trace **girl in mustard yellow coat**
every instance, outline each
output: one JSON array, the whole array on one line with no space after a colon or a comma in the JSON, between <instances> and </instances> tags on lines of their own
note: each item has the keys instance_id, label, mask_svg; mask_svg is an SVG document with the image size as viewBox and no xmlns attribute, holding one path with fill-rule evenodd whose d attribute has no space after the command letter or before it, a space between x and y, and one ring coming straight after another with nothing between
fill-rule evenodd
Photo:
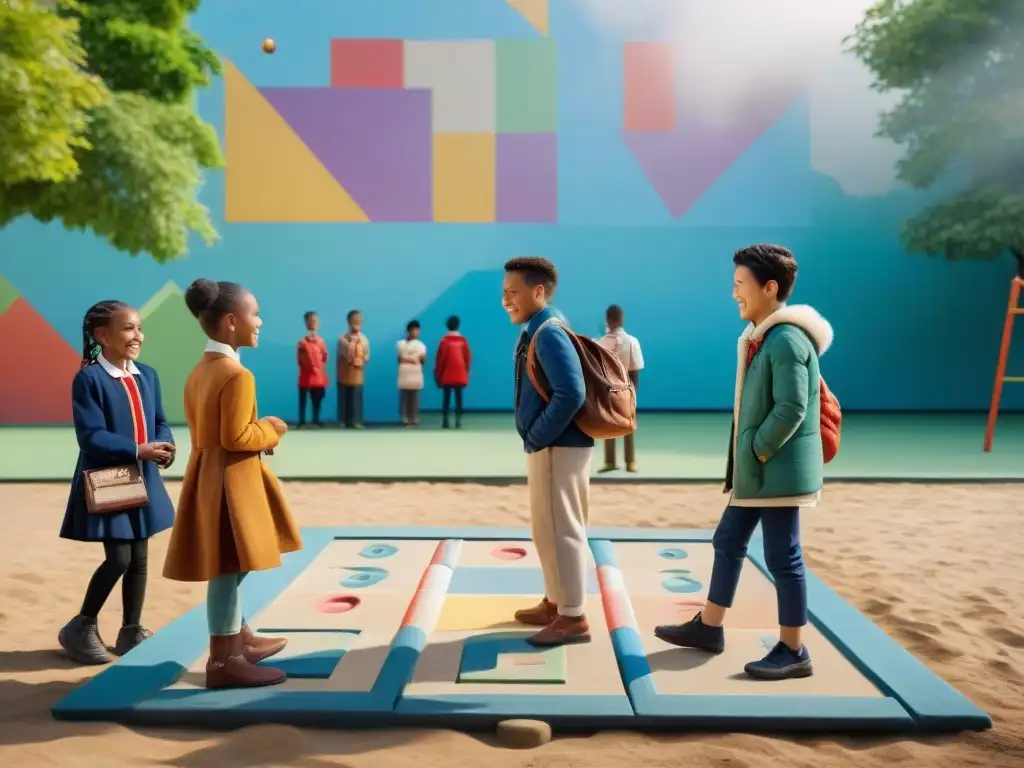
<instances>
[{"instance_id":1,"label":"girl in mustard yellow coat","mask_svg":"<svg viewBox=\"0 0 1024 768\"><path fill-rule=\"evenodd\" d=\"M288 427L274 416L257 419L255 379L240 363L238 349L257 346L261 323L255 298L239 284L198 279L190 286L185 295L186 304L210 339L204 354L185 384L185 411L191 439L191 455L185 473L163 575L175 581L208 581L207 609L210 639L210 656L206 671L206 688L231 688L273 685L286 679L283 671L256 665L284 649L286 640L254 636L242 617L239 587L247 572L279 567L282 554L301 549L300 535L275 477L260 456L273 452Z\"/></svg>"}]
</instances>

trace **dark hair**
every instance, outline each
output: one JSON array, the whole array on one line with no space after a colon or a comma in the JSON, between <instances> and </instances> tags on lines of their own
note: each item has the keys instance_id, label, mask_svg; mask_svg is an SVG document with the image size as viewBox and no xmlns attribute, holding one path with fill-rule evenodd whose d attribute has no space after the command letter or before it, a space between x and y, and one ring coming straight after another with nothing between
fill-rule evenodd
<instances>
[{"instance_id":1,"label":"dark hair","mask_svg":"<svg viewBox=\"0 0 1024 768\"><path fill-rule=\"evenodd\" d=\"M449 331L457 331L460 326L460 319L457 315L449 316L446 322L446 326Z\"/></svg>"},{"instance_id":2,"label":"dark hair","mask_svg":"<svg viewBox=\"0 0 1024 768\"><path fill-rule=\"evenodd\" d=\"M201 326L208 334L215 331L221 319L226 315L236 310L247 292L240 284L232 282L216 282L202 278L194 281L185 292L185 301L189 310L198 320Z\"/></svg>"},{"instance_id":3,"label":"dark hair","mask_svg":"<svg viewBox=\"0 0 1024 768\"><path fill-rule=\"evenodd\" d=\"M311 317L314 317L318 314L314 311L308 311L304 313L304 321L308 323Z\"/></svg>"},{"instance_id":4,"label":"dark hair","mask_svg":"<svg viewBox=\"0 0 1024 768\"><path fill-rule=\"evenodd\" d=\"M608 307L606 311L606 321L610 324L622 324L624 317L624 313L622 309L619 305L613 304Z\"/></svg>"},{"instance_id":5,"label":"dark hair","mask_svg":"<svg viewBox=\"0 0 1024 768\"><path fill-rule=\"evenodd\" d=\"M101 349L95 338L94 333L98 328L106 327L116 312L130 308L129 304L116 300L105 300L95 304L88 309L84 317L82 329L83 333L83 343L81 365L82 369L95 362Z\"/></svg>"},{"instance_id":6,"label":"dark hair","mask_svg":"<svg viewBox=\"0 0 1024 768\"><path fill-rule=\"evenodd\" d=\"M520 274L528 287L532 288L542 284L548 297L553 293L558 281L557 269L550 261L542 257L518 257L507 261L504 266L505 272L515 272Z\"/></svg>"},{"instance_id":7,"label":"dark hair","mask_svg":"<svg viewBox=\"0 0 1024 768\"><path fill-rule=\"evenodd\" d=\"M347 313L346 317L346 321L350 323L354 316L361 314L360 310L352 309Z\"/></svg>"},{"instance_id":8,"label":"dark hair","mask_svg":"<svg viewBox=\"0 0 1024 768\"><path fill-rule=\"evenodd\" d=\"M770 281L774 280L778 286L777 299L785 302L791 295L797 275L797 262L791 251L781 246L769 244L757 244L736 250L733 259L735 266L745 266L751 271L760 286L764 286Z\"/></svg>"},{"instance_id":9,"label":"dark hair","mask_svg":"<svg viewBox=\"0 0 1024 768\"><path fill-rule=\"evenodd\" d=\"M421 325L418 320L411 320L406 327L407 332L416 329L420 329Z\"/></svg>"}]
</instances>

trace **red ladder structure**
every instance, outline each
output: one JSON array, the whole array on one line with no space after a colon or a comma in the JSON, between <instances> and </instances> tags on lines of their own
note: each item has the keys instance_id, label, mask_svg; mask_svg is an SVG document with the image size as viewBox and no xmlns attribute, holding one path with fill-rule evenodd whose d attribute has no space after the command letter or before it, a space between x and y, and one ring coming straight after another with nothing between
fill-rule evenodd
<instances>
[{"instance_id":1,"label":"red ladder structure","mask_svg":"<svg viewBox=\"0 0 1024 768\"><path fill-rule=\"evenodd\" d=\"M1019 307L1019 301L1024 282L1024 278L1015 277L1011 284L1009 299L996 371L992 398L989 413L984 445L984 452L991 452L995 428L998 416L1003 384L1008 383L1024 383L1024 376L1009 377L1005 375L1007 360L1009 355L1014 322L1017 315L1024 315L1024 308Z\"/></svg>"}]
</instances>

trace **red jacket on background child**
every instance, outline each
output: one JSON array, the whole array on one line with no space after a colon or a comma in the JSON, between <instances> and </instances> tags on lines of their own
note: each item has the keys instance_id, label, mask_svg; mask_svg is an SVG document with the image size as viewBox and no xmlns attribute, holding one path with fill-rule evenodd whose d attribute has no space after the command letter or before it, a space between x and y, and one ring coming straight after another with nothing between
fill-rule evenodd
<instances>
[{"instance_id":1,"label":"red jacket on background child","mask_svg":"<svg viewBox=\"0 0 1024 768\"><path fill-rule=\"evenodd\" d=\"M440 387L468 387L471 355L469 345L464 336L457 332L448 332L440 341L435 358L435 382Z\"/></svg>"},{"instance_id":2,"label":"red jacket on background child","mask_svg":"<svg viewBox=\"0 0 1024 768\"><path fill-rule=\"evenodd\" d=\"M299 389L308 389L325 388L329 385L325 367L328 357L328 353L326 345L322 337L318 336L311 338L307 335L300 339L297 346L297 360L299 368Z\"/></svg>"}]
</instances>

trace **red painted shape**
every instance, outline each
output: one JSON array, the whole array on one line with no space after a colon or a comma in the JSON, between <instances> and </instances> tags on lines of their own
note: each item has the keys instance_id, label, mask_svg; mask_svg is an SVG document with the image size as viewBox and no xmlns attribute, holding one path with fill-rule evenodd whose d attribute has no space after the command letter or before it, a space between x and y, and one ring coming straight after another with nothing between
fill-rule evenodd
<instances>
[{"instance_id":1,"label":"red painted shape","mask_svg":"<svg viewBox=\"0 0 1024 768\"><path fill-rule=\"evenodd\" d=\"M72 419L71 396L71 383L80 366L81 356L24 299L19 296L0 317L0 337L5 340L4 358L11 363L11 368L0 375L0 423L19 424L70 423Z\"/></svg>"},{"instance_id":2,"label":"red painted shape","mask_svg":"<svg viewBox=\"0 0 1024 768\"><path fill-rule=\"evenodd\" d=\"M321 599L318 603L317 607L321 613L332 614L347 612L353 610L360 605L361 601L358 597L347 595L333 595Z\"/></svg>"},{"instance_id":3,"label":"red painted shape","mask_svg":"<svg viewBox=\"0 0 1024 768\"><path fill-rule=\"evenodd\" d=\"M404 41L389 39L332 39L331 44L331 87L402 88L404 84Z\"/></svg>"},{"instance_id":4,"label":"red painted shape","mask_svg":"<svg viewBox=\"0 0 1024 768\"><path fill-rule=\"evenodd\" d=\"M624 47L623 114L624 130L630 132L672 131L675 127L675 90L672 46L668 43L652 42L627 42Z\"/></svg>"}]
</instances>

